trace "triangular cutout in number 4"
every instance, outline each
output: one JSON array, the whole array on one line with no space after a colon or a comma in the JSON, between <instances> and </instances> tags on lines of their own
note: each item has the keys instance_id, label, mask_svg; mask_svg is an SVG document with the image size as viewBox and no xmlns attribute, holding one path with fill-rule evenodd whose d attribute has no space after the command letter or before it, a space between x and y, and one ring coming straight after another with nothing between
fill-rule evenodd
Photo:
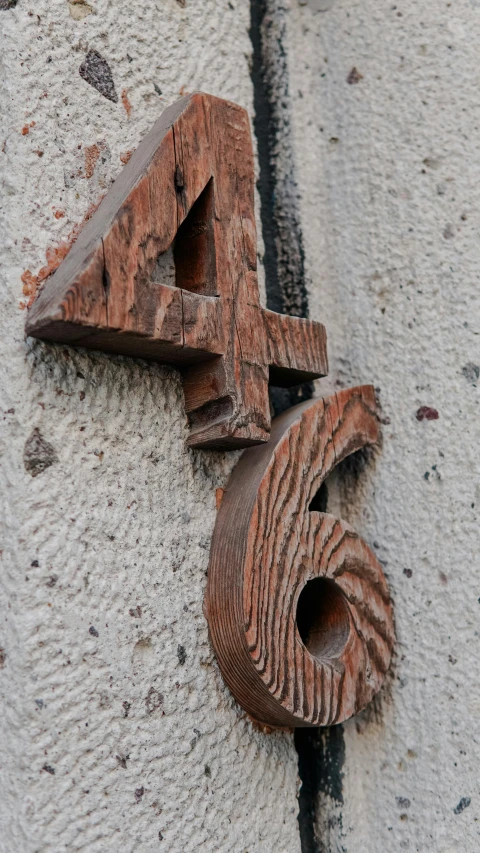
<instances>
[{"instance_id":1,"label":"triangular cutout in number 4","mask_svg":"<svg viewBox=\"0 0 480 853\"><path fill-rule=\"evenodd\" d=\"M322 324L265 310L260 306L256 267L257 250L254 211L254 163L247 112L233 103L197 92L170 106L145 137L54 275L48 280L30 310L26 328L28 334L38 338L159 361L184 367L184 393L190 424L190 446L235 449L267 441L271 430L267 383L288 386L327 374L326 333ZM158 257L174 244L176 287L152 282L152 273Z\"/></svg>"}]
</instances>

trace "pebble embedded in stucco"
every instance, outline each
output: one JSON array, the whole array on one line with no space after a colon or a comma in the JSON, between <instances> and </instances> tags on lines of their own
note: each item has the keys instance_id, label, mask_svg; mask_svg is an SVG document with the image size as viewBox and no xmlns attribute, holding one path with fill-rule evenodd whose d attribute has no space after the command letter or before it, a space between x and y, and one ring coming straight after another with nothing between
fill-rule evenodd
<instances>
[{"instance_id":1,"label":"pebble embedded in stucco","mask_svg":"<svg viewBox=\"0 0 480 853\"><path fill-rule=\"evenodd\" d=\"M462 367L462 373L468 382L475 385L480 376L480 367L472 362L469 362Z\"/></svg>"},{"instance_id":2,"label":"pebble embedded in stucco","mask_svg":"<svg viewBox=\"0 0 480 853\"><path fill-rule=\"evenodd\" d=\"M416 417L418 421L429 420L427 421L436 420L439 418L439 413L435 408L428 406L420 406L416 413Z\"/></svg>"},{"instance_id":3,"label":"pebble embedded in stucco","mask_svg":"<svg viewBox=\"0 0 480 853\"><path fill-rule=\"evenodd\" d=\"M353 67L349 73L347 77L347 84L357 84L363 79L363 75L360 73L356 67Z\"/></svg>"},{"instance_id":4,"label":"pebble embedded in stucco","mask_svg":"<svg viewBox=\"0 0 480 853\"><path fill-rule=\"evenodd\" d=\"M59 460L53 446L43 437L38 428L34 428L32 432L25 443L23 456L24 466L26 470L32 477L36 477L53 464Z\"/></svg>"},{"instance_id":5,"label":"pebble embedded in stucco","mask_svg":"<svg viewBox=\"0 0 480 853\"><path fill-rule=\"evenodd\" d=\"M182 667L185 663L187 658L187 654L185 649L183 645L178 645L177 650L177 655L179 663Z\"/></svg>"},{"instance_id":6,"label":"pebble embedded in stucco","mask_svg":"<svg viewBox=\"0 0 480 853\"><path fill-rule=\"evenodd\" d=\"M457 815L464 811L471 803L471 798L469 797L462 797L457 806L454 808L453 812Z\"/></svg>"},{"instance_id":7,"label":"pebble embedded in stucco","mask_svg":"<svg viewBox=\"0 0 480 853\"><path fill-rule=\"evenodd\" d=\"M84 0L69 0L69 11L71 16L74 20L78 21L82 20L93 12L94 10L92 6Z\"/></svg>"},{"instance_id":8,"label":"pebble embedded in stucco","mask_svg":"<svg viewBox=\"0 0 480 853\"><path fill-rule=\"evenodd\" d=\"M150 715L160 708L163 704L164 698L162 694L157 690L151 686L145 699L145 704L148 716Z\"/></svg>"},{"instance_id":9,"label":"pebble embedded in stucco","mask_svg":"<svg viewBox=\"0 0 480 853\"><path fill-rule=\"evenodd\" d=\"M96 50L90 49L79 69L80 76L90 85L106 98L114 103L118 103L118 95L116 91L111 69L106 59Z\"/></svg>"},{"instance_id":10,"label":"pebble embedded in stucco","mask_svg":"<svg viewBox=\"0 0 480 853\"><path fill-rule=\"evenodd\" d=\"M15 8L18 2L18 0L0 0L0 11L7 11L7 10Z\"/></svg>"}]
</instances>

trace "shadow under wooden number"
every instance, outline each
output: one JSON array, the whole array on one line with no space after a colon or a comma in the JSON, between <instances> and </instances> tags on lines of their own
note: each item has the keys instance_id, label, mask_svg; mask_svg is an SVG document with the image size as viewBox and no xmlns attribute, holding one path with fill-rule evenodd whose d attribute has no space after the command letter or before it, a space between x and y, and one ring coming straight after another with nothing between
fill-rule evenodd
<instances>
[{"instance_id":1,"label":"shadow under wooden number","mask_svg":"<svg viewBox=\"0 0 480 853\"><path fill-rule=\"evenodd\" d=\"M257 245L254 212L254 162L247 112L235 104L200 93L183 98L166 110L139 146L57 271L47 282L29 312L26 333L38 338L164 362L184 368L184 395L191 428L189 444L195 447L226 448L245 447L267 441L271 430L267 383L289 386L327 374L325 327L318 323L265 310L260 305L256 266ZM177 285L173 287L151 280L158 259L173 243Z\"/></svg>"},{"instance_id":2,"label":"shadow under wooden number","mask_svg":"<svg viewBox=\"0 0 480 853\"><path fill-rule=\"evenodd\" d=\"M212 641L223 677L237 701L255 720L274 726L314 726L340 723L361 710L379 689L390 663L394 640L392 609L383 570L373 553L349 525L329 514L310 510L310 502L333 467L349 454L378 439L373 387L363 386L297 405L273 421L270 443L245 451L233 472L220 504L211 549L205 607Z\"/></svg>"}]
</instances>

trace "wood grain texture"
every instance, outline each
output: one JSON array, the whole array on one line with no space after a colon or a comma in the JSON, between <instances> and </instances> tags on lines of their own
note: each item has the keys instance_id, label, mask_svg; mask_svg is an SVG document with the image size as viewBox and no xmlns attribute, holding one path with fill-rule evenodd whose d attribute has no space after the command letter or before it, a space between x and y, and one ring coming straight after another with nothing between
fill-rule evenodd
<instances>
[{"instance_id":1,"label":"wood grain texture","mask_svg":"<svg viewBox=\"0 0 480 853\"><path fill-rule=\"evenodd\" d=\"M326 331L320 323L271 313L260 306L257 273L257 246L254 207L254 160L247 112L236 104L197 92L168 108L138 148L56 272L48 280L30 310L26 328L29 336L169 363L185 369L184 391L191 429L190 446L228 449L266 442L271 428L267 383L291 385L327 374ZM151 280L158 257L174 244L176 288Z\"/></svg>"},{"instance_id":2,"label":"wood grain texture","mask_svg":"<svg viewBox=\"0 0 480 853\"><path fill-rule=\"evenodd\" d=\"M271 441L267 445L246 450L235 468L221 500L212 542L205 605L211 639L223 677L237 701L255 720L271 726L316 726L340 723L361 710L378 690L389 667L394 641L392 609L383 570L371 550L349 525L327 513L311 511L308 506L333 467L349 454L377 440L374 388L364 385L294 407L273 421Z\"/></svg>"}]
</instances>

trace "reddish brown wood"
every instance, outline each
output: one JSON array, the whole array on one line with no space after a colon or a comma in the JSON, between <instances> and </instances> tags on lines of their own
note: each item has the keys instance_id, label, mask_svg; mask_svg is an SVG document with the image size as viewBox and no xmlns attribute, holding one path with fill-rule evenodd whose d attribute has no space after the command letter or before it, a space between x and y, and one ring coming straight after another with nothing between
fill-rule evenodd
<instances>
[{"instance_id":1,"label":"reddish brown wood","mask_svg":"<svg viewBox=\"0 0 480 853\"><path fill-rule=\"evenodd\" d=\"M191 423L190 445L197 447L234 448L268 441L270 428L267 382L288 385L327 374L326 334L322 324L264 311L260 306L256 267L256 233L254 213L254 164L247 111L232 103L199 93L182 99L167 109L140 145L56 272L47 282L29 312L26 333L39 338L175 364L185 369L184 383L186 407ZM177 288L151 281L157 258L174 243Z\"/></svg>"},{"instance_id":2,"label":"reddish brown wood","mask_svg":"<svg viewBox=\"0 0 480 853\"><path fill-rule=\"evenodd\" d=\"M373 387L363 386L294 407L273 422L270 443L245 451L234 470L220 503L211 549L205 605L211 639L223 677L237 701L256 721L274 726L314 726L339 723L361 710L379 689L389 666L394 640L392 609L383 570L371 550L349 525L329 514L310 510L310 503L332 468L347 455L378 439Z\"/></svg>"}]
</instances>

